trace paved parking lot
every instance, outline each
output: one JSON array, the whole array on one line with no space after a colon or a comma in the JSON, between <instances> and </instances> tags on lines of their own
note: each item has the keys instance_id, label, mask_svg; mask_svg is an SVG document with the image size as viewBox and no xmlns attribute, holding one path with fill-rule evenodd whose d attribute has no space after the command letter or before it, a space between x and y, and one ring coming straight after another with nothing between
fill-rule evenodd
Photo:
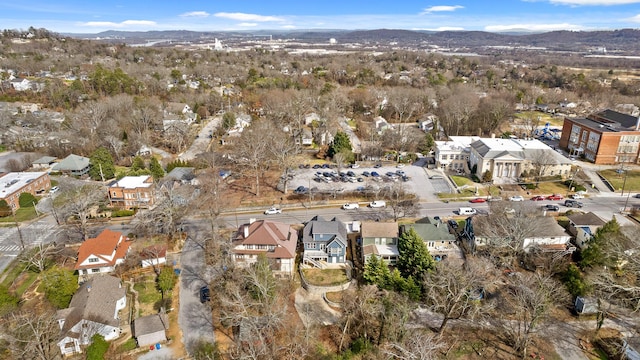
<instances>
[{"instance_id":1,"label":"paved parking lot","mask_svg":"<svg viewBox=\"0 0 640 360\"><path fill-rule=\"evenodd\" d=\"M430 179L421 161L400 167L393 165L387 165L376 168L372 165L355 168L316 168L299 168L295 170L289 184L289 188L293 190L301 186L320 192L328 192L355 191L359 189L370 189L377 190L400 183L408 191L414 193L423 201L435 200L437 192L448 192L449 188L445 179ZM347 181L340 181L340 172L346 174ZM371 176L375 172L380 176ZM403 172L406 178L402 179ZM324 176L331 174L333 176Z\"/></svg>"}]
</instances>

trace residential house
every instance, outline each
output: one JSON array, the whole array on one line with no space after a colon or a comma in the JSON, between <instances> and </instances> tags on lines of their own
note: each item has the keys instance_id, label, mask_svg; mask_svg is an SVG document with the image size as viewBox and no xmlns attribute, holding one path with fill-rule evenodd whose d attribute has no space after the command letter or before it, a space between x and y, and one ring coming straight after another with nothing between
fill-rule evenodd
<instances>
[{"instance_id":1,"label":"residential house","mask_svg":"<svg viewBox=\"0 0 640 360\"><path fill-rule=\"evenodd\" d=\"M72 154L65 158L57 164L52 167L52 171L58 172L69 175L74 176L82 176L88 173L90 168L90 159L85 157L80 156Z\"/></svg>"},{"instance_id":2,"label":"residential house","mask_svg":"<svg viewBox=\"0 0 640 360\"><path fill-rule=\"evenodd\" d=\"M568 229L569 233L575 237L574 243L581 249L587 248L589 242L596 233L598 229L605 225L605 221L593 212L589 212L587 213L574 213L567 216L569 223Z\"/></svg>"},{"instance_id":3,"label":"residential house","mask_svg":"<svg viewBox=\"0 0 640 360\"><path fill-rule=\"evenodd\" d=\"M68 308L57 311L57 318L61 333L61 338L57 344L64 356L82 352L80 346L89 345L94 334L101 334L108 342L120 336L120 320L118 312L126 307L126 292L119 278L107 275L102 275L94 277L81 285L72 298Z\"/></svg>"},{"instance_id":4,"label":"residential house","mask_svg":"<svg viewBox=\"0 0 640 360\"><path fill-rule=\"evenodd\" d=\"M14 210L20 209L19 199L21 193L29 193L35 196L41 195L45 192L50 189L51 185L49 176L47 172L11 172L0 177L0 199L5 200L10 207Z\"/></svg>"},{"instance_id":5,"label":"residential house","mask_svg":"<svg viewBox=\"0 0 640 360\"><path fill-rule=\"evenodd\" d=\"M162 265L166 263L167 246L159 245L153 245L145 248L140 251L141 263L142 268L153 266L157 266Z\"/></svg>"},{"instance_id":6,"label":"residential house","mask_svg":"<svg viewBox=\"0 0 640 360\"><path fill-rule=\"evenodd\" d=\"M469 173L470 171L468 164L470 153L470 147L471 143L480 139L478 136L450 136L448 141L435 141L434 157L436 162L436 167L445 170Z\"/></svg>"},{"instance_id":7,"label":"residential house","mask_svg":"<svg viewBox=\"0 0 640 360\"><path fill-rule=\"evenodd\" d=\"M168 173L163 177L163 181L169 181L183 183L192 183L196 177L195 174L195 168L191 167L175 167Z\"/></svg>"},{"instance_id":8,"label":"residential house","mask_svg":"<svg viewBox=\"0 0 640 360\"><path fill-rule=\"evenodd\" d=\"M314 122L319 123L323 120L321 118L318 114L314 112L306 115L305 114L304 120L304 124L305 126L309 126L313 124Z\"/></svg>"},{"instance_id":9,"label":"residential house","mask_svg":"<svg viewBox=\"0 0 640 360\"><path fill-rule=\"evenodd\" d=\"M32 87L32 83L29 79L21 78L17 77L17 78L12 79L11 78L10 83L14 90L19 91L26 91L31 89Z\"/></svg>"},{"instance_id":10,"label":"residential house","mask_svg":"<svg viewBox=\"0 0 640 360\"><path fill-rule=\"evenodd\" d=\"M148 208L154 204L154 197L153 178L148 175L143 175L139 176L126 176L109 184L108 189L108 195L111 206L125 209Z\"/></svg>"},{"instance_id":11,"label":"residential house","mask_svg":"<svg viewBox=\"0 0 640 360\"><path fill-rule=\"evenodd\" d=\"M79 247L77 261L75 267L79 274L79 282L85 282L92 275L112 272L116 266L124 262L128 253L131 243L128 238L119 232L105 229L95 238L90 238L84 241Z\"/></svg>"},{"instance_id":12,"label":"residential house","mask_svg":"<svg viewBox=\"0 0 640 360\"><path fill-rule=\"evenodd\" d=\"M137 342L138 346L142 348L151 345L167 341L166 332L169 326L169 323L167 315L163 313L149 315L140 317L134 320L132 326L132 332Z\"/></svg>"},{"instance_id":13,"label":"residential house","mask_svg":"<svg viewBox=\"0 0 640 360\"><path fill-rule=\"evenodd\" d=\"M380 116L377 116L379 117L374 118L374 130L380 135L385 131L388 129L392 129L392 127L387 121L387 120Z\"/></svg>"},{"instance_id":14,"label":"residential house","mask_svg":"<svg viewBox=\"0 0 640 360\"><path fill-rule=\"evenodd\" d=\"M318 215L305 225L302 236L303 248L303 262L308 262L314 265L318 266L318 262L325 262L331 264L343 264L346 260L347 246L348 242L346 225L336 218L328 221Z\"/></svg>"},{"instance_id":15,"label":"residential house","mask_svg":"<svg viewBox=\"0 0 640 360\"><path fill-rule=\"evenodd\" d=\"M491 174L493 182L506 183L515 182L525 174L535 173L535 176L546 177L557 175L568 176L571 170L572 162L542 142L536 139L513 139L491 138L482 138L471 143L470 148L469 164L472 169L476 166L476 175L481 178L488 170Z\"/></svg>"},{"instance_id":16,"label":"residential house","mask_svg":"<svg viewBox=\"0 0 640 360\"><path fill-rule=\"evenodd\" d=\"M635 164L639 162L640 140L640 117L629 115L612 110L604 110L604 111L590 115L585 118L565 118L562 133L559 144L561 148L566 149L570 154L582 156L586 159L597 164Z\"/></svg>"},{"instance_id":17,"label":"residential house","mask_svg":"<svg viewBox=\"0 0 640 360\"><path fill-rule=\"evenodd\" d=\"M165 113L179 115L185 115L193 112L191 108L188 104L184 103L173 102L169 102L168 104L167 102L165 109Z\"/></svg>"},{"instance_id":18,"label":"residential house","mask_svg":"<svg viewBox=\"0 0 640 360\"><path fill-rule=\"evenodd\" d=\"M365 264L371 256L375 255L380 258L389 265L395 265L398 259L398 245L399 230L397 222L361 222L361 234L360 243L362 247L363 261Z\"/></svg>"},{"instance_id":19,"label":"residential house","mask_svg":"<svg viewBox=\"0 0 640 360\"><path fill-rule=\"evenodd\" d=\"M137 156L148 156L152 155L152 151L151 148L145 145L142 145L138 151L136 153Z\"/></svg>"},{"instance_id":20,"label":"residential house","mask_svg":"<svg viewBox=\"0 0 640 360\"><path fill-rule=\"evenodd\" d=\"M450 256L459 256L460 249L456 244L456 236L450 232L448 226L440 221L432 218L425 218L417 221L416 223L403 225L399 228L401 233L406 233L412 228L416 233L424 242L432 257L436 260L443 260Z\"/></svg>"},{"instance_id":21,"label":"residential house","mask_svg":"<svg viewBox=\"0 0 640 360\"><path fill-rule=\"evenodd\" d=\"M555 218L551 217L542 216L531 220L537 223L535 229L524 235L521 246L524 251L528 251L532 248L537 246L547 251L560 251L575 250L569 244L571 236L565 232L564 228L558 224ZM463 234L468 247L471 251L475 251L479 247L488 245L499 246L507 246L512 237L505 228L502 234L496 227L489 223L487 216L474 216L466 219Z\"/></svg>"},{"instance_id":22,"label":"residential house","mask_svg":"<svg viewBox=\"0 0 640 360\"><path fill-rule=\"evenodd\" d=\"M265 254L270 261L272 269L276 274L290 276L294 275L295 265L296 249L298 237L297 231L290 225L278 222L263 220L256 221L252 218L249 223L241 225L232 242L232 255L236 264L240 266L248 266L255 263L259 254Z\"/></svg>"},{"instance_id":23,"label":"residential house","mask_svg":"<svg viewBox=\"0 0 640 360\"><path fill-rule=\"evenodd\" d=\"M429 113L420 118L417 122L420 129L425 132L430 132L435 128L437 121L437 116L431 113ZM440 125L439 128L441 128Z\"/></svg>"},{"instance_id":24,"label":"residential house","mask_svg":"<svg viewBox=\"0 0 640 360\"><path fill-rule=\"evenodd\" d=\"M32 162L32 168L37 169L44 169L48 170L52 168L56 163L55 164L56 157L48 156L44 156L40 158L39 158Z\"/></svg>"}]
</instances>

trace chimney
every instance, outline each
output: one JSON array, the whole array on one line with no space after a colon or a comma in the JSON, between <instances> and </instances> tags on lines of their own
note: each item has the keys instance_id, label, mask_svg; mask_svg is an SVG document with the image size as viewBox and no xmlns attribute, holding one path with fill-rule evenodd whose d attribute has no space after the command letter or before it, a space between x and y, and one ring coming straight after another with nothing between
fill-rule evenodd
<instances>
[{"instance_id":1,"label":"chimney","mask_svg":"<svg viewBox=\"0 0 640 360\"><path fill-rule=\"evenodd\" d=\"M243 232L244 238L247 238L249 235L249 226L251 225L244 225Z\"/></svg>"}]
</instances>

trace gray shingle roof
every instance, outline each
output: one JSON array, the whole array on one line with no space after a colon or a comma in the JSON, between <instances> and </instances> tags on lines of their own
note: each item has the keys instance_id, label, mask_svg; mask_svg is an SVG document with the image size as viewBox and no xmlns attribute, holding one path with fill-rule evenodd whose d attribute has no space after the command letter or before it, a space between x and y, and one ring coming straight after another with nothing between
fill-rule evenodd
<instances>
[{"instance_id":1,"label":"gray shingle roof","mask_svg":"<svg viewBox=\"0 0 640 360\"><path fill-rule=\"evenodd\" d=\"M336 218L328 221L318 215L305 225L302 238L303 242L313 242L313 234L329 234L336 235L335 239L347 246L347 230L345 224Z\"/></svg>"},{"instance_id":2,"label":"gray shingle roof","mask_svg":"<svg viewBox=\"0 0 640 360\"><path fill-rule=\"evenodd\" d=\"M51 170L58 171L78 171L84 169L89 166L90 159L88 158L72 154L71 154L54 166Z\"/></svg>"},{"instance_id":3,"label":"gray shingle roof","mask_svg":"<svg viewBox=\"0 0 640 360\"><path fill-rule=\"evenodd\" d=\"M163 331L167 329L169 324L168 321L168 317L164 314L159 313L157 314L147 315L134 320L133 327L133 332L135 337L140 337L138 336L154 333L159 331Z\"/></svg>"},{"instance_id":4,"label":"gray shingle roof","mask_svg":"<svg viewBox=\"0 0 640 360\"><path fill-rule=\"evenodd\" d=\"M587 225L598 226L603 226L606 222L594 213L592 211L587 213L575 213L568 216L568 219L572 222L577 226L583 226Z\"/></svg>"},{"instance_id":5,"label":"gray shingle roof","mask_svg":"<svg viewBox=\"0 0 640 360\"><path fill-rule=\"evenodd\" d=\"M414 224L401 225L401 229L402 233L409 231L410 228L413 228L417 234L421 237L423 241L455 241L456 239L455 235L451 234L449 231L447 224L442 224L444 223L436 224L416 223Z\"/></svg>"}]
</instances>

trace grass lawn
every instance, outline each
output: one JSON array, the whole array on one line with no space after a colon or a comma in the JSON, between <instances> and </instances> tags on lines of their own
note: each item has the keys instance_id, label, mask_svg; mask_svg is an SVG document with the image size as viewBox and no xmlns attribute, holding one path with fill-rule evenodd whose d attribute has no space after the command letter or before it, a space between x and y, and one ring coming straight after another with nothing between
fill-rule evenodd
<instances>
[{"instance_id":1,"label":"grass lawn","mask_svg":"<svg viewBox=\"0 0 640 360\"><path fill-rule=\"evenodd\" d=\"M317 269L303 269L303 273L308 283L312 285L323 286L330 286L342 284L348 281L346 273L343 269Z\"/></svg>"},{"instance_id":2,"label":"grass lawn","mask_svg":"<svg viewBox=\"0 0 640 360\"><path fill-rule=\"evenodd\" d=\"M6 276L2 284L2 285L9 288L17 281L17 286L15 290L17 296L21 297L24 292L37 280L39 274L31 271L25 271L25 266L18 260L16 260L5 270Z\"/></svg>"},{"instance_id":3,"label":"grass lawn","mask_svg":"<svg viewBox=\"0 0 640 360\"><path fill-rule=\"evenodd\" d=\"M529 117L535 119L540 118L539 126L544 126L548 121L550 124L550 126L563 126L564 119L560 117L554 117L548 114L536 111L523 111L515 115L516 118L524 118Z\"/></svg>"},{"instance_id":4,"label":"grass lawn","mask_svg":"<svg viewBox=\"0 0 640 360\"><path fill-rule=\"evenodd\" d=\"M134 288L138 293L138 299L141 304L147 304L152 306L156 303L161 300L161 295L160 291L156 288L156 282L150 278L146 278L142 281L138 281L134 284Z\"/></svg>"},{"instance_id":5,"label":"grass lawn","mask_svg":"<svg viewBox=\"0 0 640 360\"><path fill-rule=\"evenodd\" d=\"M119 346L118 348L118 352L121 353L129 351L135 349L137 346L137 344L134 338L130 338Z\"/></svg>"},{"instance_id":6,"label":"grass lawn","mask_svg":"<svg viewBox=\"0 0 640 360\"><path fill-rule=\"evenodd\" d=\"M599 172L604 177L609 181L616 191L621 191L624 185L625 191L631 191L636 192L640 191L640 171L628 170L626 174L626 184L625 181L625 174L618 174L615 169L605 170Z\"/></svg>"},{"instance_id":7,"label":"grass lawn","mask_svg":"<svg viewBox=\"0 0 640 360\"><path fill-rule=\"evenodd\" d=\"M466 177L453 175L452 174L451 178L458 187L460 187L466 185L473 185L474 183L472 180Z\"/></svg>"},{"instance_id":8,"label":"grass lawn","mask_svg":"<svg viewBox=\"0 0 640 360\"><path fill-rule=\"evenodd\" d=\"M26 208L20 208L16 211L15 216L15 220L19 222L27 221L33 219L35 219L38 215L33 207L28 207ZM7 216L0 219L0 223L14 223L14 216Z\"/></svg>"}]
</instances>

